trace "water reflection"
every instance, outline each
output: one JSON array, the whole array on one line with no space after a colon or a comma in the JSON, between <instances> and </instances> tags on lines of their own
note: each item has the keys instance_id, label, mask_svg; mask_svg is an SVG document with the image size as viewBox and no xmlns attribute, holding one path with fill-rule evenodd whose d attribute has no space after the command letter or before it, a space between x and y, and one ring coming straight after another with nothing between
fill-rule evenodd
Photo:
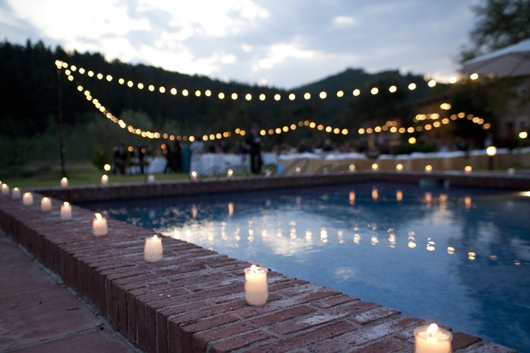
<instances>
[{"instance_id":1,"label":"water reflection","mask_svg":"<svg viewBox=\"0 0 530 353\"><path fill-rule=\"evenodd\" d=\"M108 211L109 216L159 231L168 236L197 244L240 259L261 264L292 276L318 283L361 298L401 310L404 314L416 316L490 339L521 350L530 345L530 338L525 333L530 332L530 254L530 223L526 220L530 211L530 198L519 193L508 194L501 192L420 189L406 185L358 184L351 186L290 190L157 199L87 205L97 211Z\"/></svg>"}]
</instances>

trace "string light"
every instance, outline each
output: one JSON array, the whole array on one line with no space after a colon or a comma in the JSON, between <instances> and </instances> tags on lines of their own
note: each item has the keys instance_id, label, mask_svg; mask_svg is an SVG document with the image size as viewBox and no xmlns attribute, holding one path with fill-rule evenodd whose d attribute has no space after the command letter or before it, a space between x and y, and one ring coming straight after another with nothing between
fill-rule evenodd
<instances>
[{"instance_id":1,"label":"string light","mask_svg":"<svg viewBox=\"0 0 530 353\"><path fill-rule=\"evenodd\" d=\"M448 117L424 126L408 127L409 128L393 126L393 122L387 122L385 125L358 129L358 135L377 133L388 130L388 126L390 126L390 132L403 134L407 132L421 131L424 129L428 131L442 126L442 124L448 124L452 120L457 120L457 117L461 119L466 117L466 113L462 112L450 116L451 120ZM92 102L96 108L107 118L129 132L146 138L157 139L163 136L169 136L169 134L142 130L129 125L124 121L115 117L112 113L108 112L98 99L92 97L90 91L84 89L82 85L77 85L77 90L85 95L87 100ZM268 129L269 135L278 134L296 129L296 124L286 125L286 126ZM230 132L220 132L202 136L204 141L231 137ZM487 130L491 128L491 123L485 123L484 119L467 114L468 119L474 123L482 125L483 129ZM345 136L349 134L349 129L329 126L328 126L324 129L328 133L341 134ZM415 121L424 120L428 118L435 120L441 118L437 112L433 114L420 114L415 117ZM305 126L314 129L316 126L319 131L323 131L325 126L307 121L297 123L300 126ZM177 139L191 142L194 140L193 136L178 136ZM58 60L55 63L58 68L68 68L68 64ZM441 108L448 111L451 107L449 103L442 103ZM238 128L234 131L241 136L245 136L245 131ZM327 93L323 91L319 95L322 100L327 97ZM177 89L171 87L170 94L177 95ZM355 97L360 94L360 89L356 89L352 92ZM304 99L311 99L311 93L305 92ZM159 93L166 93L165 87L159 86ZM183 88L182 95L188 97L189 91ZM274 99L278 102L281 98L281 94L275 94ZM230 97L234 100L238 98L237 93L233 92ZM129 80L126 85L132 89L134 82ZM261 101L265 100L266 96L263 93L258 96ZM252 96L249 92L244 98L248 100L252 100ZM219 100L226 97L221 91L218 95ZM292 92L289 96L290 101L297 98ZM125 79L121 78L117 81L120 85L125 83ZM204 96L211 96L211 90L206 90ZM345 94L342 91L338 91L336 96L341 97ZM108 82L112 81L112 75L105 76ZM197 97L201 97L201 90L194 92ZM416 85L412 82L408 89L415 89ZM379 92L376 86L371 91L372 94ZM149 85L149 91L155 91L154 85ZM397 88L391 85L390 91L396 92ZM268 132L265 130L261 130L260 134L263 136ZM94 76L93 70L88 72L89 77ZM138 82L138 88L143 89L144 85ZM78 70L75 66L71 66L72 71ZM73 75L69 75L69 80L73 81ZM78 72L85 71L81 67ZM175 139L175 135L171 136ZM415 139L409 141L415 141Z\"/></svg>"}]
</instances>

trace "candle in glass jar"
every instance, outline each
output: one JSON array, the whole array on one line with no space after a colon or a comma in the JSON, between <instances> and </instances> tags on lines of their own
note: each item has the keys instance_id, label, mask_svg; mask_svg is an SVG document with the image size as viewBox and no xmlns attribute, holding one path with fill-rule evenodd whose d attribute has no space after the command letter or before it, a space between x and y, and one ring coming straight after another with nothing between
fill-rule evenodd
<instances>
[{"instance_id":1,"label":"candle in glass jar","mask_svg":"<svg viewBox=\"0 0 530 353\"><path fill-rule=\"evenodd\" d=\"M41 200L41 210L46 212L47 211L51 211L52 208L51 199L50 199L47 197L43 197Z\"/></svg>"},{"instance_id":2,"label":"candle in glass jar","mask_svg":"<svg viewBox=\"0 0 530 353\"><path fill-rule=\"evenodd\" d=\"M19 199L21 198L21 194L19 189L18 187L14 187L12 190L11 197L12 195L12 199Z\"/></svg>"},{"instance_id":3,"label":"candle in glass jar","mask_svg":"<svg viewBox=\"0 0 530 353\"><path fill-rule=\"evenodd\" d=\"M102 175L101 180L101 184L103 185L107 185L108 183L108 176L106 175Z\"/></svg>"},{"instance_id":4,"label":"candle in glass jar","mask_svg":"<svg viewBox=\"0 0 530 353\"><path fill-rule=\"evenodd\" d=\"M70 202L64 202L62 206L61 204L60 214L61 220L71 220L72 218L72 212L71 205L68 203Z\"/></svg>"},{"instance_id":5,"label":"candle in glass jar","mask_svg":"<svg viewBox=\"0 0 530 353\"><path fill-rule=\"evenodd\" d=\"M155 262L160 261L163 257L163 251L162 242L160 238L156 235L152 237L146 239L144 249L144 257L145 261L151 262Z\"/></svg>"},{"instance_id":6,"label":"candle in glass jar","mask_svg":"<svg viewBox=\"0 0 530 353\"><path fill-rule=\"evenodd\" d=\"M27 206L33 204L33 194L32 196L31 192L25 192L23 196L23 204Z\"/></svg>"},{"instance_id":7,"label":"candle in glass jar","mask_svg":"<svg viewBox=\"0 0 530 353\"><path fill-rule=\"evenodd\" d=\"M415 341L415 353L451 353L452 349L451 346L452 334L448 331L440 328L435 324L432 324L419 327L414 331Z\"/></svg>"},{"instance_id":8,"label":"candle in glass jar","mask_svg":"<svg viewBox=\"0 0 530 353\"><path fill-rule=\"evenodd\" d=\"M1 187L1 191L2 195L9 195L9 186L6 184L2 184Z\"/></svg>"},{"instance_id":9,"label":"candle in glass jar","mask_svg":"<svg viewBox=\"0 0 530 353\"><path fill-rule=\"evenodd\" d=\"M268 269L254 265L250 267L245 269L245 283L244 287L245 293L245 298L246 302L250 305L257 306L263 305L267 302L268 296L268 290L267 275Z\"/></svg>"},{"instance_id":10,"label":"candle in glass jar","mask_svg":"<svg viewBox=\"0 0 530 353\"><path fill-rule=\"evenodd\" d=\"M107 234L108 232L106 218L102 217L100 213L95 213L95 217L93 221L93 235L96 236L102 236Z\"/></svg>"},{"instance_id":11,"label":"candle in glass jar","mask_svg":"<svg viewBox=\"0 0 530 353\"><path fill-rule=\"evenodd\" d=\"M68 187L68 178L64 177L63 177L60 182L60 186L63 187Z\"/></svg>"}]
</instances>

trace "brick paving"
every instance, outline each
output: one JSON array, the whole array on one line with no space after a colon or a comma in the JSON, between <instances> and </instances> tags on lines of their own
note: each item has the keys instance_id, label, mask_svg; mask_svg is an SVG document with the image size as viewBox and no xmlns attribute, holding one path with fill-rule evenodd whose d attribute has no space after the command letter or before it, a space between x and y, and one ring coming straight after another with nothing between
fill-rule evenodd
<instances>
[{"instance_id":1,"label":"brick paving","mask_svg":"<svg viewBox=\"0 0 530 353\"><path fill-rule=\"evenodd\" d=\"M153 232L109 218L109 235L95 238L91 231L92 212L73 205L73 220L60 221L58 206L62 200L54 199L52 212L40 212L40 194L34 194L35 205L25 206L19 201L0 195L0 228L65 282L63 286L45 277L42 269L26 257L27 265L35 266L37 272L27 275L14 259L17 250L5 237L1 237L2 245L0 295L3 299L1 313L12 311L0 325L0 350L43 351L134 351L112 331L98 329L105 325L65 288L65 284L83 300L91 304L98 315L106 319L113 329L136 347L150 353L183 352L403 352L413 352L413 329L425 323L420 319L403 316L399 311L360 301L339 292L274 272L269 272L270 294L268 303L261 307L249 307L243 300L243 270L249 264L180 240L164 238L164 259L156 263L143 262L143 240ZM464 353L511 353L515 351L464 333L455 332L452 350ZM182 182L153 185L121 185L104 187L106 196L124 195L147 196L148 190L189 193ZM79 201L84 197L92 198L103 187L90 187L54 191L53 195ZM228 191L224 182L201 183L196 192ZM476 186L484 179L484 184L506 185L506 179L496 179L497 183L475 176L471 182ZM303 177L302 186L326 181ZM297 178L278 178L284 188ZM50 303L50 311L42 310L36 301ZM509 185L530 185L530 179L523 179ZM256 188L265 186L271 179L261 178ZM344 182L346 175L327 180L331 182ZM251 189L251 182L245 182L243 189ZM373 181L375 174L365 173Z\"/></svg>"}]
</instances>

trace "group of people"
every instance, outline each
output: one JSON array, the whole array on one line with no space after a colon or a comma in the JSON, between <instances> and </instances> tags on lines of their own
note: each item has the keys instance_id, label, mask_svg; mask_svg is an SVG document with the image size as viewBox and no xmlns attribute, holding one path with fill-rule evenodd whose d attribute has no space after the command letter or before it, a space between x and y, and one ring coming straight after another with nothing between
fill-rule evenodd
<instances>
[{"instance_id":1,"label":"group of people","mask_svg":"<svg viewBox=\"0 0 530 353\"><path fill-rule=\"evenodd\" d=\"M145 166L148 164L146 160L146 156L151 154L152 151L151 148L147 148L141 144L135 147L131 146L127 147L123 142L118 146L114 147L113 162L113 167L112 171L114 174L119 173L123 175L131 173L128 171L132 167L138 167L141 173L143 174L145 170Z\"/></svg>"}]
</instances>

